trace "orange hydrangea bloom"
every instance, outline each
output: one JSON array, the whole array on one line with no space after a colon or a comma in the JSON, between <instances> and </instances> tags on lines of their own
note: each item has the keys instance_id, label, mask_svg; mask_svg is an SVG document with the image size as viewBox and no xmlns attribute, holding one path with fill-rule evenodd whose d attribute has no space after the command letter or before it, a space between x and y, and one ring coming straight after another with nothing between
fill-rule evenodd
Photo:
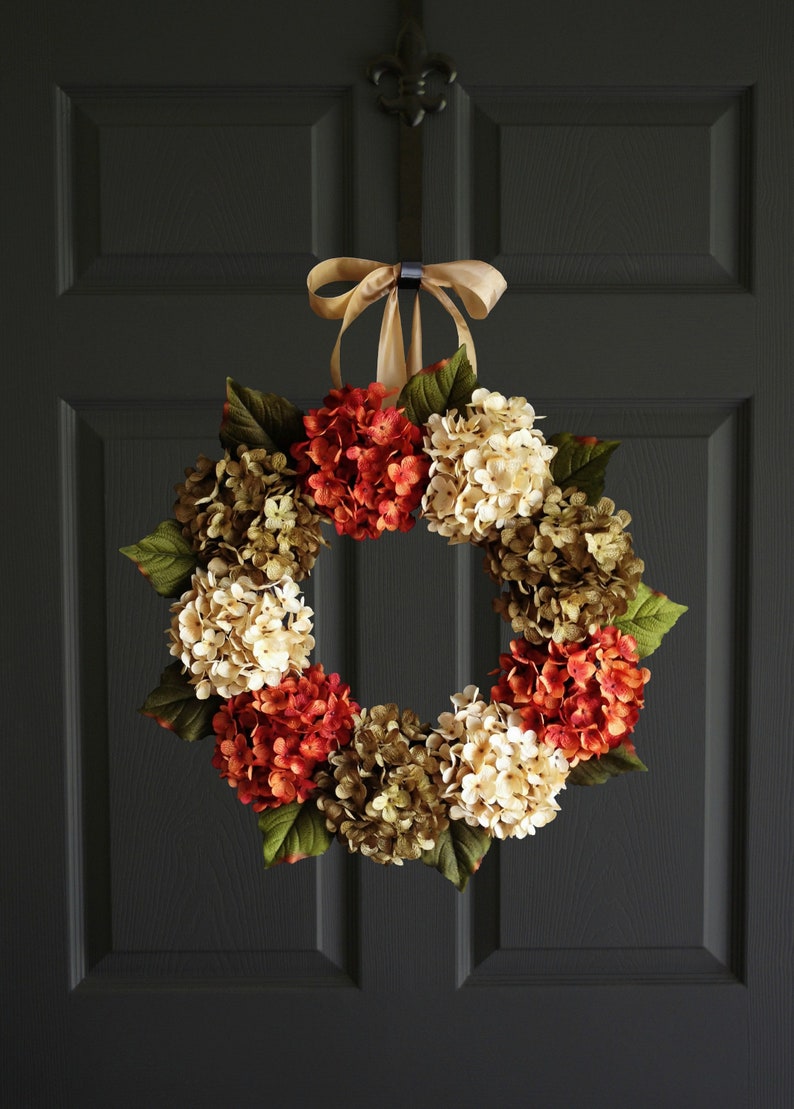
<instances>
[{"instance_id":1,"label":"orange hydrangea bloom","mask_svg":"<svg viewBox=\"0 0 794 1109\"><path fill-rule=\"evenodd\" d=\"M297 800L303 802L315 789L313 777L317 768L327 762L329 753L349 743L354 726L353 714L360 712L360 706L349 697L350 690L337 673L325 675L322 665L316 663L299 675L289 674L276 686L239 694L226 701L213 718L213 729L217 738L212 764L236 791L240 802L252 805L257 812Z\"/></svg>"},{"instance_id":2,"label":"orange hydrangea bloom","mask_svg":"<svg viewBox=\"0 0 794 1109\"><path fill-rule=\"evenodd\" d=\"M418 507L426 485L430 461L422 451L422 431L410 422L398 408L380 408L387 391L381 383L372 383L365 389L348 386L329 392L323 408L312 410L303 418L308 439L291 447L301 481L318 506L333 522L338 534L347 534L356 539L377 538L385 531L409 531L414 525L413 511Z\"/></svg>"},{"instance_id":3,"label":"orange hydrangea bloom","mask_svg":"<svg viewBox=\"0 0 794 1109\"><path fill-rule=\"evenodd\" d=\"M501 655L499 679L492 689L492 700L509 706L520 713L524 728L535 731L539 739L561 750L572 763L604 754L612 748L621 745L631 752L635 749L630 739L644 702L644 687L650 677L650 670L638 667L637 642L611 625L598 630L582 643L533 645L524 639L511 641L510 652Z\"/></svg>"}]
</instances>

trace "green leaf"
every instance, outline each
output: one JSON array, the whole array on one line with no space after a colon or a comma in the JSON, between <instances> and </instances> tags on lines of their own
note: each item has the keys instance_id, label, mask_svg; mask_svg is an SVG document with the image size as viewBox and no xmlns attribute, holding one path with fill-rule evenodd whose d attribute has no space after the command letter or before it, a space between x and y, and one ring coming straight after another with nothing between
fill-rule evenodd
<instances>
[{"instance_id":1,"label":"green leaf","mask_svg":"<svg viewBox=\"0 0 794 1109\"><path fill-rule=\"evenodd\" d=\"M200 701L195 694L195 689L189 682L179 662L174 662L162 672L159 687L151 692L140 710L141 714L153 718L163 727L174 732L184 740L193 741L213 733L212 719L222 703L221 698L215 696Z\"/></svg>"},{"instance_id":2,"label":"green leaf","mask_svg":"<svg viewBox=\"0 0 794 1109\"><path fill-rule=\"evenodd\" d=\"M593 437L578 437L568 432L552 435L547 441L558 448L550 467L555 484L563 491L568 487L573 486L587 494L588 503L596 504L603 494L606 465L615 449L620 445L619 441L603 441Z\"/></svg>"},{"instance_id":3,"label":"green leaf","mask_svg":"<svg viewBox=\"0 0 794 1109\"><path fill-rule=\"evenodd\" d=\"M179 596L190 583L190 578L197 564L197 559L190 545L182 535L180 526L176 520L170 519L160 523L154 531L136 544L120 548L120 552L137 564L140 571L148 579L159 594L168 597Z\"/></svg>"},{"instance_id":4,"label":"green leaf","mask_svg":"<svg viewBox=\"0 0 794 1109\"><path fill-rule=\"evenodd\" d=\"M687 611L687 607L670 600L665 594L654 591L641 582L636 595L624 615L614 620L614 625L624 633L635 637L640 658L648 657L660 644L663 637L675 624L681 615Z\"/></svg>"},{"instance_id":5,"label":"green leaf","mask_svg":"<svg viewBox=\"0 0 794 1109\"><path fill-rule=\"evenodd\" d=\"M250 448L265 448L268 452L287 451L292 444L306 437L302 413L292 402L277 394L260 392L240 385L229 377L227 381L227 398L224 406L219 438L223 446L233 452L238 445L244 444Z\"/></svg>"},{"instance_id":6,"label":"green leaf","mask_svg":"<svg viewBox=\"0 0 794 1109\"><path fill-rule=\"evenodd\" d=\"M411 377L400 393L397 403L397 408L404 408L406 418L419 427L423 426L432 414L442 414L454 408L462 413L465 405L470 401L473 392L477 385L477 379L466 355L465 343L440 369L425 373L421 372Z\"/></svg>"},{"instance_id":7,"label":"green leaf","mask_svg":"<svg viewBox=\"0 0 794 1109\"><path fill-rule=\"evenodd\" d=\"M315 802L310 798L302 803L297 801L263 811L259 816L258 824L263 836L263 851L265 868L269 868L281 862L293 863L308 857L322 855L329 847L333 835L326 829L325 819L318 809Z\"/></svg>"},{"instance_id":8,"label":"green leaf","mask_svg":"<svg viewBox=\"0 0 794 1109\"><path fill-rule=\"evenodd\" d=\"M421 858L425 864L434 867L460 891L464 890L470 877L479 867L482 859L492 843L492 838L479 828L469 826L464 820L452 820L446 830L438 837L434 848L423 852Z\"/></svg>"},{"instance_id":9,"label":"green leaf","mask_svg":"<svg viewBox=\"0 0 794 1109\"><path fill-rule=\"evenodd\" d=\"M630 771L643 771L647 772L647 768L635 754L628 751L624 746L620 745L603 755L579 762L570 772L567 779L568 783L587 786L601 784L611 778Z\"/></svg>"}]
</instances>

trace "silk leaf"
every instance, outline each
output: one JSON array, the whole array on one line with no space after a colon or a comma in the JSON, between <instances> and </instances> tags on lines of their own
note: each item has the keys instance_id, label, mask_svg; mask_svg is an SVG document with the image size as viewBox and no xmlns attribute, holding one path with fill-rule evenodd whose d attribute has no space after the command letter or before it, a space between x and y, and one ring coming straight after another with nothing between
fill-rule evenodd
<instances>
[{"instance_id":1,"label":"silk leaf","mask_svg":"<svg viewBox=\"0 0 794 1109\"><path fill-rule=\"evenodd\" d=\"M333 835L326 829L325 819L318 809L314 800L310 798L303 803L296 801L263 811L259 816L258 824L263 836L264 867L269 868L280 863L294 863L308 857L322 855L330 845Z\"/></svg>"},{"instance_id":2,"label":"silk leaf","mask_svg":"<svg viewBox=\"0 0 794 1109\"><path fill-rule=\"evenodd\" d=\"M624 633L632 636L637 642L637 647L640 658L648 657L660 644L664 636L675 624L681 615L687 611L687 606L676 603L664 594L653 590L641 582L634 600L630 602L625 614L612 622Z\"/></svg>"},{"instance_id":3,"label":"silk leaf","mask_svg":"<svg viewBox=\"0 0 794 1109\"><path fill-rule=\"evenodd\" d=\"M604 783L610 778L632 771L647 771L647 768L636 755L621 745L612 749L598 758L594 757L580 762L569 773L567 782L576 785L590 786Z\"/></svg>"},{"instance_id":4,"label":"silk leaf","mask_svg":"<svg viewBox=\"0 0 794 1109\"><path fill-rule=\"evenodd\" d=\"M231 378L227 378L227 398L224 405L220 434L221 444L232 452L242 443L251 448L263 448L272 453L277 451L288 452L290 446L306 437L302 412L291 401L277 394L265 393L242 386Z\"/></svg>"},{"instance_id":5,"label":"silk leaf","mask_svg":"<svg viewBox=\"0 0 794 1109\"><path fill-rule=\"evenodd\" d=\"M179 523L175 520L170 519L160 523L155 531L135 544L120 548L120 552L133 561L159 594L168 597L179 596L189 585L191 576L197 564L197 559L190 545L183 537Z\"/></svg>"},{"instance_id":6,"label":"silk leaf","mask_svg":"<svg viewBox=\"0 0 794 1109\"><path fill-rule=\"evenodd\" d=\"M464 820L452 820L446 830L437 837L434 848L422 852L421 858L424 863L435 868L461 892L465 889L469 879L478 869L485 854L491 845L492 839L482 829L469 826Z\"/></svg>"},{"instance_id":7,"label":"silk leaf","mask_svg":"<svg viewBox=\"0 0 794 1109\"><path fill-rule=\"evenodd\" d=\"M195 694L195 689L189 682L179 662L174 662L165 669L161 675L159 686L150 693L140 711L142 715L150 717L163 727L172 731L184 740L193 741L212 734L212 719L222 703L221 698L214 696L200 701Z\"/></svg>"},{"instance_id":8,"label":"silk leaf","mask_svg":"<svg viewBox=\"0 0 794 1109\"><path fill-rule=\"evenodd\" d=\"M404 408L406 418L419 427L425 425L431 414L443 414L453 409L464 415L464 409L477 385L477 378L466 355L465 343L444 365L431 371L423 371L411 377L402 390L397 401L397 408Z\"/></svg>"},{"instance_id":9,"label":"silk leaf","mask_svg":"<svg viewBox=\"0 0 794 1109\"><path fill-rule=\"evenodd\" d=\"M596 504L603 494L606 466L613 452L620 445L619 441L599 440L594 437L579 437L567 432L551 435L547 442L557 447L557 452L550 465L551 472L555 483L563 491L567 488L573 486L586 494L588 503Z\"/></svg>"}]
</instances>

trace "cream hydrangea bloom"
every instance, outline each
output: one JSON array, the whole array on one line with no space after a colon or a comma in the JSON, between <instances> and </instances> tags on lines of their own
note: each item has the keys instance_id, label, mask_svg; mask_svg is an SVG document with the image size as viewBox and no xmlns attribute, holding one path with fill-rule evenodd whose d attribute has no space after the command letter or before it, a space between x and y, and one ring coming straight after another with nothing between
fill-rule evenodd
<instances>
[{"instance_id":1,"label":"cream hydrangea bloom","mask_svg":"<svg viewBox=\"0 0 794 1109\"><path fill-rule=\"evenodd\" d=\"M429 529L447 537L450 543L478 542L493 534L509 519L529 516L542 507L546 490L553 484L549 464L556 451L534 427L535 411L524 397L507 397L480 387L473 394L465 415L458 415L457 410L443 415L431 414L423 447L432 461L422 508Z\"/></svg>"},{"instance_id":2,"label":"cream hydrangea bloom","mask_svg":"<svg viewBox=\"0 0 794 1109\"><path fill-rule=\"evenodd\" d=\"M533 731L521 731L521 715L499 704L483 702L475 685L451 697L455 712L440 714L438 726L427 739L427 746L439 760L439 795L450 803L449 818L482 828L497 838L523 838L554 819L560 807L555 798L565 786L570 767L563 753L539 741Z\"/></svg>"},{"instance_id":3,"label":"cream hydrangea bloom","mask_svg":"<svg viewBox=\"0 0 794 1109\"><path fill-rule=\"evenodd\" d=\"M288 671L298 672L307 666L314 641L311 634L313 611L305 605L296 583L288 577L258 587L245 575L227 576L228 568L222 559L213 559L205 570L200 567L192 577L192 586L171 608L170 653L180 659L199 699L207 699L212 693L227 699L242 692L277 685Z\"/></svg>"}]
</instances>

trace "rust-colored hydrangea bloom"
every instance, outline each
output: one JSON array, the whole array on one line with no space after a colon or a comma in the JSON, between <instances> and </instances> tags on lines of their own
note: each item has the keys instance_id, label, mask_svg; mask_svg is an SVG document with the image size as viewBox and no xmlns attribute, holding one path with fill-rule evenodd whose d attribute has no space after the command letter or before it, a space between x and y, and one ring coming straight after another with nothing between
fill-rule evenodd
<instances>
[{"instance_id":1,"label":"rust-colored hydrangea bloom","mask_svg":"<svg viewBox=\"0 0 794 1109\"><path fill-rule=\"evenodd\" d=\"M213 728L217 738L212 764L237 792L238 799L258 812L297 800L303 802L316 788L313 778L318 766L326 762L330 753L349 743L354 725L353 716L361 707L349 697L350 689L335 672L326 676L321 664L310 666L300 676L288 675L277 686L240 694L226 701L213 718Z\"/></svg>"},{"instance_id":2,"label":"rust-colored hydrangea bloom","mask_svg":"<svg viewBox=\"0 0 794 1109\"><path fill-rule=\"evenodd\" d=\"M323 408L311 410L303 419L308 439L291 447L298 473L318 508L332 520L338 533L349 535L355 539L377 538L385 531L409 531L415 524L413 512L419 505L426 483L430 462L421 449L422 432L396 408L380 408L387 391L381 383L372 383L365 389L348 386L330 391Z\"/></svg>"},{"instance_id":3,"label":"rust-colored hydrangea bloom","mask_svg":"<svg viewBox=\"0 0 794 1109\"><path fill-rule=\"evenodd\" d=\"M650 670L637 667L638 658L635 639L609 626L597 631L581 643L562 644L552 641L540 648L522 639L511 641L510 652L500 655L501 674L492 689L492 700L519 711L525 728L535 732L539 740L561 750L572 764L604 754L614 747L624 745L627 750L634 751L630 736L636 725L644 699L644 687L650 677Z\"/></svg>"}]
</instances>

